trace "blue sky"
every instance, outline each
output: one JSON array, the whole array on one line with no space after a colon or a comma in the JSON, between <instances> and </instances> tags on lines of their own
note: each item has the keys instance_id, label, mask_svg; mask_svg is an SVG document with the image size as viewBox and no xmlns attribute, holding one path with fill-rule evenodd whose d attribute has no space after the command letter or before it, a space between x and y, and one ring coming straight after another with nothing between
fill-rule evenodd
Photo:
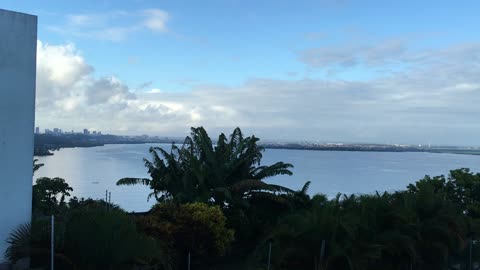
<instances>
[{"instance_id":1,"label":"blue sky","mask_svg":"<svg viewBox=\"0 0 480 270\"><path fill-rule=\"evenodd\" d=\"M38 37L40 41L37 110L37 125L79 130L83 127L125 134L185 135L190 125L204 125L215 131L227 131L238 125L267 138L285 140L301 139L327 141L333 140L402 143L475 143L480 129L469 115L477 113L473 101L480 97L477 73L480 38L478 33L480 1L372 1L328 0L306 1L72 1L0 1L1 8L39 15ZM472 103L459 110L455 103L465 100ZM62 65L67 65L69 72L62 72ZM157 120L156 125L143 122Z\"/></svg>"}]
</instances>

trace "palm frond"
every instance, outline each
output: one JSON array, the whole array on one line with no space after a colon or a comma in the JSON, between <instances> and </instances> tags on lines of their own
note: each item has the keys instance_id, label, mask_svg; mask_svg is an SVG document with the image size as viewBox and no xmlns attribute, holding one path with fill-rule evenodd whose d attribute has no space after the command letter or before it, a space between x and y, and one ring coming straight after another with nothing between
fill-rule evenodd
<instances>
[{"instance_id":1,"label":"palm frond","mask_svg":"<svg viewBox=\"0 0 480 270\"><path fill-rule=\"evenodd\" d=\"M230 145L235 147L236 146L243 140L243 136L242 132L238 126L233 132L230 137Z\"/></svg>"},{"instance_id":2,"label":"palm frond","mask_svg":"<svg viewBox=\"0 0 480 270\"><path fill-rule=\"evenodd\" d=\"M265 189L268 191L274 192L276 193L293 194L295 193L295 191L286 187L280 185L270 184L266 184L269 186Z\"/></svg>"},{"instance_id":3,"label":"palm frond","mask_svg":"<svg viewBox=\"0 0 480 270\"><path fill-rule=\"evenodd\" d=\"M288 163L280 162L278 162L274 164L269 166L262 166L258 167L255 171L254 178L257 179L263 179L279 175L291 175L293 174L289 168L293 168L293 165Z\"/></svg>"},{"instance_id":4,"label":"palm frond","mask_svg":"<svg viewBox=\"0 0 480 270\"><path fill-rule=\"evenodd\" d=\"M306 195L310 186L311 182L312 181L307 181L304 185L300 191L300 193Z\"/></svg>"},{"instance_id":5,"label":"palm frond","mask_svg":"<svg viewBox=\"0 0 480 270\"><path fill-rule=\"evenodd\" d=\"M31 226L28 222L27 224L23 224L17 227L14 231L9 234L7 241L8 247L5 252L5 256L9 261L14 262L22 258L30 256L31 246Z\"/></svg>"},{"instance_id":6,"label":"palm frond","mask_svg":"<svg viewBox=\"0 0 480 270\"><path fill-rule=\"evenodd\" d=\"M266 183L262 181L255 179L246 179L233 184L230 188L233 192L244 192L252 190L268 190L270 186Z\"/></svg>"},{"instance_id":7,"label":"palm frond","mask_svg":"<svg viewBox=\"0 0 480 270\"><path fill-rule=\"evenodd\" d=\"M118 186L123 185L138 185L136 184L150 185L151 181L151 179L143 178L130 178L126 177L128 178L123 178L117 181L116 185Z\"/></svg>"},{"instance_id":8,"label":"palm frond","mask_svg":"<svg viewBox=\"0 0 480 270\"><path fill-rule=\"evenodd\" d=\"M40 163L39 164L37 164L38 160L39 159L34 159L33 162L33 171L34 173L39 169L45 165Z\"/></svg>"}]
</instances>

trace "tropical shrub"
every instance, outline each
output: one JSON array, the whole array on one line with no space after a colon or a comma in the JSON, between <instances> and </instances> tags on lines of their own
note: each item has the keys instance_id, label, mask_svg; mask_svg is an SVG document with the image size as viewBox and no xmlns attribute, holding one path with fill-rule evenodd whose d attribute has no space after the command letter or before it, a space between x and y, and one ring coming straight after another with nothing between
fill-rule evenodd
<instances>
[{"instance_id":1,"label":"tropical shrub","mask_svg":"<svg viewBox=\"0 0 480 270\"><path fill-rule=\"evenodd\" d=\"M107 202L104 200L97 200L89 198L85 199L86 198L78 198L74 196L68 203L69 210L83 209L87 209L108 210L113 210L122 211L122 210L119 206L112 203Z\"/></svg>"},{"instance_id":2,"label":"tropical shrub","mask_svg":"<svg viewBox=\"0 0 480 270\"><path fill-rule=\"evenodd\" d=\"M148 235L153 237L161 241L166 245L178 267L184 264L189 252L191 255L193 264L201 264L219 257L226 253L234 239L234 231L230 229L226 228L226 219L219 206L209 206L203 203L192 203L179 205L170 203L162 203L154 206L148 215L138 218L138 225L140 229Z\"/></svg>"},{"instance_id":3,"label":"tropical shrub","mask_svg":"<svg viewBox=\"0 0 480 270\"><path fill-rule=\"evenodd\" d=\"M412 193L416 193L423 188L430 188L435 193L447 200L458 205L464 211L466 215L472 218L480 218L480 173L473 174L468 168L461 169L451 171L447 178L443 175L433 177L427 176L413 184L410 184L407 188L408 191Z\"/></svg>"},{"instance_id":4,"label":"tropical shrub","mask_svg":"<svg viewBox=\"0 0 480 270\"><path fill-rule=\"evenodd\" d=\"M134 265L150 263L160 255L154 240L137 232L135 221L125 213L119 210L105 211L105 209L91 209L83 209L73 210L69 215L66 226L65 245L65 254L81 269L129 269Z\"/></svg>"},{"instance_id":5,"label":"tropical shrub","mask_svg":"<svg viewBox=\"0 0 480 270\"><path fill-rule=\"evenodd\" d=\"M23 224L11 232L7 240L8 247L4 256L13 264L23 259L29 259L30 265L33 269L43 268L50 264L51 249L50 234L50 223L45 220L35 220L30 224ZM56 222L55 241L55 251L54 255L55 263L57 269L73 269L74 267L73 263L63 253L63 224Z\"/></svg>"},{"instance_id":6,"label":"tropical shrub","mask_svg":"<svg viewBox=\"0 0 480 270\"><path fill-rule=\"evenodd\" d=\"M327 200L325 196L315 196L309 209L295 211L283 218L270 236L273 241L273 254L272 263L279 269L423 269L443 269L455 262L455 258L464 253L466 240L468 233L466 218L458 206L435 192L435 185L426 183L418 185L416 192L402 192L367 195L338 196L332 200ZM259 259L265 262L265 255Z\"/></svg>"},{"instance_id":7,"label":"tropical shrub","mask_svg":"<svg viewBox=\"0 0 480 270\"><path fill-rule=\"evenodd\" d=\"M24 258L30 257L31 253L31 224L22 224L12 232L9 235L6 241L8 245L8 247L5 252L5 256L10 262L15 263L21 259Z\"/></svg>"}]
</instances>

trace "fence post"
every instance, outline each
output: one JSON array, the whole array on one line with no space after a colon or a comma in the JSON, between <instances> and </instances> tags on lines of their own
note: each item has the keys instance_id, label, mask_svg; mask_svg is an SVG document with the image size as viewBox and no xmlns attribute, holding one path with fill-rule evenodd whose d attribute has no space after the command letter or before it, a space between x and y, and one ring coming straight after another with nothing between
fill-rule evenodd
<instances>
[{"instance_id":1,"label":"fence post","mask_svg":"<svg viewBox=\"0 0 480 270\"><path fill-rule=\"evenodd\" d=\"M272 242L273 241L269 240L269 246L268 255L268 259L267 270L270 270L271 262L271 254Z\"/></svg>"},{"instance_id":2,"label":"fence post","mask_svg":"<svg viewBox=\"0 0 480 270\"><path fill-rule=\"evenodd\" d=\"M319 268L317 269L322 269L324 255L325 251L325 247L326 241L324 240L322 240L321 249L320 248L320 253Z\"/></svg>"},{"instance_id":3,"label":"fence post","mask_svg":"<svg viewBox=\"0 0 480 270\"><path fill-rule=\"evenodd\" d=\"M54 270L54 215L51 215L51 270Z\"/></svg>"},{"instance_id":4,"label":"fence post","mask_svg":"<svg viewBox=\"0 0 480 270\"><path fill-rule=\"evenodd\" d=\"M472 256L473 242L473 238L470 238L469 241L469 257L468 266L468 270L472 270Z\"/></svg>"}]
</instances>

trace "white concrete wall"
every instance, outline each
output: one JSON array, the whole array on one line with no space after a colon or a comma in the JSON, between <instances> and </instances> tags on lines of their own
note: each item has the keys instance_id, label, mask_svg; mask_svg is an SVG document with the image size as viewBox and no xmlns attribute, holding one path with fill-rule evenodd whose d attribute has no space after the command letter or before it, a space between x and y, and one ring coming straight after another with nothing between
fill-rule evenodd
<instances>
[{"instance_id":1,"label":"white concrete wall","mask_svg":"<svg viewBox=\"0 0 480 270\"><path fill-rule=\"evenodd\" d=\"M13 12L0 9L0 262L5 261L4 252L7 246L5 241L11 231L21 224L31 222L32 185L33 134L34 130L35 96L36 64L37 16Z\"/></svg>"}]
</instances>

